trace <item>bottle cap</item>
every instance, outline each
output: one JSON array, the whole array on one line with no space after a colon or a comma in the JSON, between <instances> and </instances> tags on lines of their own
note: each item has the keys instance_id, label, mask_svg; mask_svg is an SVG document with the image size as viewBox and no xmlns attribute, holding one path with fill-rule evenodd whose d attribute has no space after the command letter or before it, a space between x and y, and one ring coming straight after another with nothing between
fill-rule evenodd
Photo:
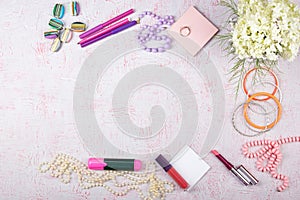
<instances>
[{"instance_id":1,"label":"bottle cap","mask_svg":"<svg viewBox=\"0 0 300 200\"><path fill-rule=\"evenodd\" d=\"M94 170L104 170L104 167L108 165L104 162L104 159L98 158L89 158L88 163L88 168Z\"/></svg>"}]
</instances>

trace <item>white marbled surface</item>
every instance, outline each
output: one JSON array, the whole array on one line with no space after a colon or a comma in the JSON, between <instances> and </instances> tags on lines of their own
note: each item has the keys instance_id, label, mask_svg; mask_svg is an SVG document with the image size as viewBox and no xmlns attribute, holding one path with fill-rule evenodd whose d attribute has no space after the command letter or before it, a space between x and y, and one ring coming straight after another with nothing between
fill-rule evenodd
<instances>
[{"instance_id":1,"label":"white marbled surface","mask_svg":"<svg viewBox=\"0 0 300 200\"><path fill-rule=\"evenodd\" d=\"M89 155L78 136L73 114L73 92L77 76L85 59L93 52L97 45L82 49L77 44L78 34L74 36L70 44L64 45L58 53L51 53L49 49L52 42L43 37L43 32L48 29L48 21L51 17L52 8L57 1L50 0L46 1L30 0L32 1L1 0L0 8L0 102L0 199L138 199L136 192L130 192L127 196L116 198L102 188L96 188L89 190L83 190L79 188L76 179L66 185L46 174L41 174L37 169L39 163L50 160L59 152L67 153L83 161L87 159ZM290 178L290 185L285 191L280 193L276 191L276 187L280 182L272 178L269 174L258 172L255 167L255 161L243 157L241 153L241 145L250 140L236 133L231 124L231 116L234 109L245 98L241 92L235 103L233 86L228 83L227 69L232 65L221 51L219 46L209 43L205 48L217 68L225 89L225 121L221 136L215 148L236 165L243 164L261 181L257 186L247 187L242 186L213 155L208 155L204 159L212 168L192 192L184 192L177 187L174 193L168 195L166 199L279 199L300 199L300 181L299 164L300 143L287 144L282 147L283 161L279 167L279 171ZM68 9L64 21L69 25L73 20L86 22L89 26L93 26L129 8L134 8L139 12L150 9L158 14L169 14L178 17L190 6L194 5L220 29L225 20L223 14L225 10L217 4L217 0L189 0L181 1L161 0L138 0L120 1L80 0L81 12L78 17L71 17ZM282 119L275 128L268 133L254 139L274 139L291 136L299 136L300 82L299 78L300 72L299 64L300 60L299 55L293 63L280 62L281 73L278 74L283 95L283 108ZM160 176L166 179L172 180L161 171ZM300 1L296 1L299 6Z\"/></svg>"}]
</instances>

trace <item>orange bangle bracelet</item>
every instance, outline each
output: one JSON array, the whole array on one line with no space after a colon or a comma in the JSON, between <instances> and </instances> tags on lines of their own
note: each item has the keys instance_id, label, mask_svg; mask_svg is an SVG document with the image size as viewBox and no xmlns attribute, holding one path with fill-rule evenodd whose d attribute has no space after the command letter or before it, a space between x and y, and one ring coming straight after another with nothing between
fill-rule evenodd
<instances>
[{"instance_id":1,"label":"orange bangle bracelet","mask_svg":"<svg viewBox=\"0 0 300 200\"><path fill-rule=\"evenodd\" d=\"M260 93L256 93L249 97L244 106L244 117L247 123L251 126L257 129L263 130L273 128L278 121L280 120L282 112L282 108L281 104L277 98L273 95L269 93L265 92L258 92ZM255 124L250 120L247 112L248 104L258 96L267 96L268 98L272 98L274 100L278 107L277 117L272 123L265 126L260 126L256 124Z\"/></svg>"},{"instance_id":2,"label":"orange bangle bracelet","mask_svg":"<svg viewBox=\"0 0 300 200\"><path fill-rule=\"evenodd\" d=\"M245 93L248 97L251 97L250 93L249 95L247 88L246 90L246 82L249 75L252 71L257 70L257 68L254 68L250 70L245 74L242 85L243 85L243 89ZM275 76L274 72L269 69L268 69L264 67L260 68L267 71L273 76L275 83L275 85L278 87L275 87L272 93L272 95L276 95L275 94L277 91L279 86L278 83L278 79L276 75ZM253 100L260 101L265 101L271 98L271 97L267 96L269 97L261 99L253 98Z\"/></svg>"}]
</instances>

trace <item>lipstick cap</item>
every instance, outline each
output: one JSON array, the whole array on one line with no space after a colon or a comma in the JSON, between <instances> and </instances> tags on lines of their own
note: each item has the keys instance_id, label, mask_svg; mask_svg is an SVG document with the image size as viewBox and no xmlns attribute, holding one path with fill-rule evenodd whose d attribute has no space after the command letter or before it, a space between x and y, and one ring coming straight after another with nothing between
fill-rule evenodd
<instances>
[{"instance_id":1,"label":"lipstick cap","mask_svg":"<svg viewBox=\"0 0 300 200\"><path fill-rule=\"evenodd\" d=\"M165 157L160 154L156 159L155 159L160 166L166 171L167 171L172 167Z\"/></svg>"},{"instance_id":2,"label":"lipstick cap","mask_svg":"<svg viewBox=\"0 0 300 200\"><path fill-rule=\"evenodd\" d=\"M251 185L256 185L259 181L246 169L245 169L243 165L240 165L237 169L237 170L239 173L240 174L246 179L250 182Z\"/></svg>"},{"instance_id":3,"label":"lipstick cap","mask_svg":"<svg viewBox=\"0 0 300 200\"><path fill-rule=\"evenodd\" d=\"M104 161L104 159L98 158L89 158L88 163L88 168L92 170L104 170L104 167L108 166L107 165Z\"/></svg>"}]
</instances>

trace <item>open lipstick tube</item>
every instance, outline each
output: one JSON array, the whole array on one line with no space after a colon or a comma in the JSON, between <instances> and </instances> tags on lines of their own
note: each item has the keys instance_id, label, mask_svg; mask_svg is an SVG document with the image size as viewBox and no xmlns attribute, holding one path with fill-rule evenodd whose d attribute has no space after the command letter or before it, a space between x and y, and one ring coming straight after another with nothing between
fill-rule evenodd
<instances>
[{"instance_id":1,"label":"open lipstick tube","mask_svg":"<svg viewBox=\"0 0 300 200\"><path fill-rule=\"evenodd\" d=\"M250 185L248 184L255 185L258 183L258 181L250 172L245 169L243 165L238 166L240 167L235 167L221 155L218 151L214 150L210 151L226 166L228 170L229 170L245 185Z\"/></svg>"}]
</instances>

